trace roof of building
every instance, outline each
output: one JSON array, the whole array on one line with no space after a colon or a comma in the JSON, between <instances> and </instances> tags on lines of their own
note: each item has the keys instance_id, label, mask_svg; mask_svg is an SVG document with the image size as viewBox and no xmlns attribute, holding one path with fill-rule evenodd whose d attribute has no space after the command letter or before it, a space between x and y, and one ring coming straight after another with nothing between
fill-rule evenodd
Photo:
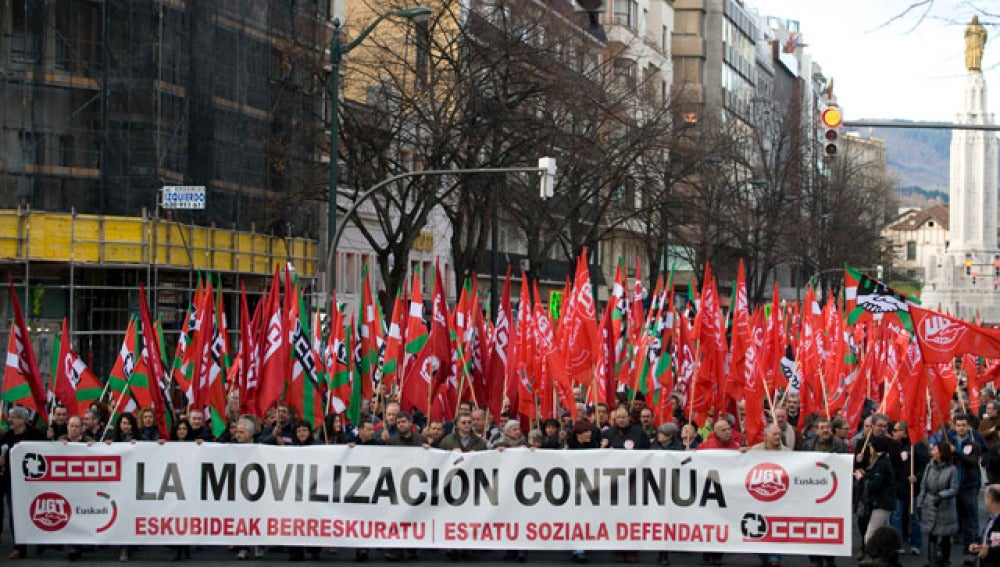
<instances>
[{"instance_id":1,"label":"roof of building","mask_svg":"<svg viewBox=\"0 0 1000 567\"><path fill-rule=\"evenodd\" d=\"M901 215L894 221L890 224L889 229L901 231L910 230L916 230L923 226L928 220L936 221L943 229L948 230L949 226L949 210L947 205L939 204L926 209L915 211L909 211Z\"/></svg>"}]
</instances>

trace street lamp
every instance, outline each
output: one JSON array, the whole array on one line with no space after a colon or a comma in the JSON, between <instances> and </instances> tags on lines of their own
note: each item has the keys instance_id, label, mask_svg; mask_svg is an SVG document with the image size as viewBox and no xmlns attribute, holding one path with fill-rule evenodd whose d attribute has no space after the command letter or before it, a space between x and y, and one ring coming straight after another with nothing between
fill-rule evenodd
<instances>
[{"instance_id":1,"label":"street lamp","mask_svg":"<svg viewBox=\"0 0 1000 567\"><path fill-rule=\"evenodd\" d=\"M356 197L344 215L349 218L361 204L392 183L403 179L424 176L447 176L463 174L508 173L540 173L540 198L544 200L553 197L554 181L557 167L555 158L544 157L539 159L537 167L521 166L509 167L423 170L412 171L394 175L377 183ZM498 184L494 188L494 198L492 230L493 264L491 279L491 302L492 320L496 319L496 309L498 293L499 254L498 247ZM336 273L336 266L333 259L345 225L340 225L332 234L327 252L326 262L330 269L328 281L335 281Z\"/></svg>"},{"instance_id":2,"label":"street lamp","mask_svg":"<svg viewBox=\"0 0 1000 567\"><path fill-rule=\"evenodd\" d=\"M356 47L384 20L391 17L398 17L420 22L426 21L432 12L430 8L422 6L385 12L377 18L352 41L346 45L342 44L340 32L342 28L339 18L334 18L330 52L331 67L330 82L330 157L328 187L328 211L327 246L330 250L336 228L337 218L336 198L339 174L338 168L339 126L339 68L345 55ZM328 253L326 297L329 297L335 287L335 272L332 268L333 255Z\"/></svg>"}]
</instances>

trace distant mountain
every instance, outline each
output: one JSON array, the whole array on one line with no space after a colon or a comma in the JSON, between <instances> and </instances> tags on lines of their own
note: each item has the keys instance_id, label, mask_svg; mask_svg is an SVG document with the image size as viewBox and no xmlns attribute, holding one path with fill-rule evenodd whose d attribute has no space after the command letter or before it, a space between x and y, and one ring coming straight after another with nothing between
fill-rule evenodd
<instances>
[{"instance_id":1,"label":"distant mountain","mask_svg":"<svg viewBox=\"0 0 1000 567\"><path fill-rule=\"evenodd\" d=\"M886 140L887 165L900 184L899 197L901 206L925 208L938 203L947 203L949 187L951 130L944 130L899 128L867 128L862 133ZM893 122L904 123L908 121L897 120Z\"/></svg>"}]
</instances>

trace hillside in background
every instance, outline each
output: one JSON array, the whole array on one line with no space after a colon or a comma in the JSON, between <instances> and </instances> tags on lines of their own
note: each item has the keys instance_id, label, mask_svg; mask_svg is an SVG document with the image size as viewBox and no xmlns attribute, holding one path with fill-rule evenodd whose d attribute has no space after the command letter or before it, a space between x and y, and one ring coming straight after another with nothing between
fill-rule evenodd
<instances>
[{"instance_id":1,"label":"hillside in background","mask_svg":"<svg viewBox=\"0 0 1000 567\"><path fill-rule=\"evenodd\" d=\"M888 128L872 128L872 136L886 140L888 167L899 182L900 189L900 205L923 207L930 206L938 202L947 202L949 181L951 132L946 130Z\"/></svg>"}]
</instances>

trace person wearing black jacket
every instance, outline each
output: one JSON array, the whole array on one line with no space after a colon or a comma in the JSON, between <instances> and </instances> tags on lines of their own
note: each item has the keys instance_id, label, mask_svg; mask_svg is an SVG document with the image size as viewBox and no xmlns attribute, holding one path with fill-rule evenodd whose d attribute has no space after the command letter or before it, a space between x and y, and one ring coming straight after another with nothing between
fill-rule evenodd
<instances>
[{"instance_id":1,"label":"person wearing black jacket","mask_svg":"<svg viewBox=\"0 0 1000 567\"><path fill-rule=\"evenodd\" d=\"M656 433L656 439L650 443L650 449L657 450L683 451L684 447L678 437L679 429L675 423L671 422L667 422L658 426Z\"/></svg>"},{"instance_id":2,"label":"person wearing black jacket","mask_svg":"<svg viewBox=\"0 0 1000 567\"><path fill-rule=\"evenodd\" d=\"M982 454L982 445L973 434L968 416L960 413L952 419L953 431L948 437L954 449L954 455L959 477L959 493L956 501L959 525L959 533L957 537L961 537L962 548L967 549L972 544L977 542L979 534L978 511L978 494L981 484L981 472L980 461ZM964 559L968 564L974 560L971 554L967 553Z\"/></svg>"},{"instance_id":3,"label":"person wearing black jacket","mask_svg":"<svg viewBox=\"0 0 1000 567\"><path fill-rule=\"evenodd\" d=\"M868 520L864 532L864 540L866 543L876 529L883 526L888 526L892 511L895 506L895 489L894 476L890 460L885 451L886 447L886 439L873 437L868 444L862 463L863 467L855 470L856 489L859 493L858 508L859 523L862 516L867 512Z\"/></svg>"},{"instance_id":4,"label":"person wearing black jacket","mask_svg":"<svg viewBox=\"0 0 1000 567\"><path fill-rule=\"evenodd\" d=\"M599 431L592 423L585 419L580 418L573 423L573 428L571 434L567 440L567 448L571 450L588 449L599 448ZM584 550L573 550L571 557L575 563L582 564L587 562L587 557ZM595 430L598 433L595 437Z\"/></svg>"},{"instance_id":5,"label":"person wearing black jacket","mask_svg":"<svg viewBox=\"0 0 1000 567\"><path fill-rule=\"evenodd\" d=\"M986 528L977 541L968 546L969 553L973 554L979 559L979 567L1000 567L1000 486L994 485L989 485L984 492L984 504L989 518Z\"/></svg>"},{"instance_id":6,"label":"person wearing black jacket","mask_svg":"<svg viewBox=\"0 0 1000 567\"><path fill-rule=\"evenodd\" d=\"M632 423L628 411L623 407L619 407L613 414L613 424L604 432L600 447L616 449L650 449L650 439L639 425Z\"/></svg>"},{"instance_id":7,"label":"person wearing black jacket","mask_svg":"<svg viewBox=\"0 0 1000 567\"><path fill-rule=\"evenodd\" d=\"M897 421L892 427L892 437L902 447L901 458L904 469L904 476L896 478L896 506L891 519L891 525L902 534L904 545L909 542L910 554L918 555L922 546L922 538L920 516L915 509L911 514L910 504L912 491L912 502L917 501L924 471L931 459L930 451L926 442L921 440L912 445L908 433L908 426L906 421Z\"/></svg>"},{"instance_id":8,"label":"person wearing black jacket","mask_svg":"<svg viewBox=\"0 0 1000 567\"><path fill-rule=\"evenodd\" d=\"M27 556L27 545L16 545L16 535L14 531L14 524L11 487L12 483L11 468L7 463L10 453L14 446L23 441L42 441L45 437L42 433L29 424L31 413L27 408L15 406L10 408L7 415L9 429L0 436L0 469L2 469L2 490L5 502L6 512L11 531L12 537L15 543L13 550L8 557L11 560L21 559Z\"/></svg>"}]
</instances>

